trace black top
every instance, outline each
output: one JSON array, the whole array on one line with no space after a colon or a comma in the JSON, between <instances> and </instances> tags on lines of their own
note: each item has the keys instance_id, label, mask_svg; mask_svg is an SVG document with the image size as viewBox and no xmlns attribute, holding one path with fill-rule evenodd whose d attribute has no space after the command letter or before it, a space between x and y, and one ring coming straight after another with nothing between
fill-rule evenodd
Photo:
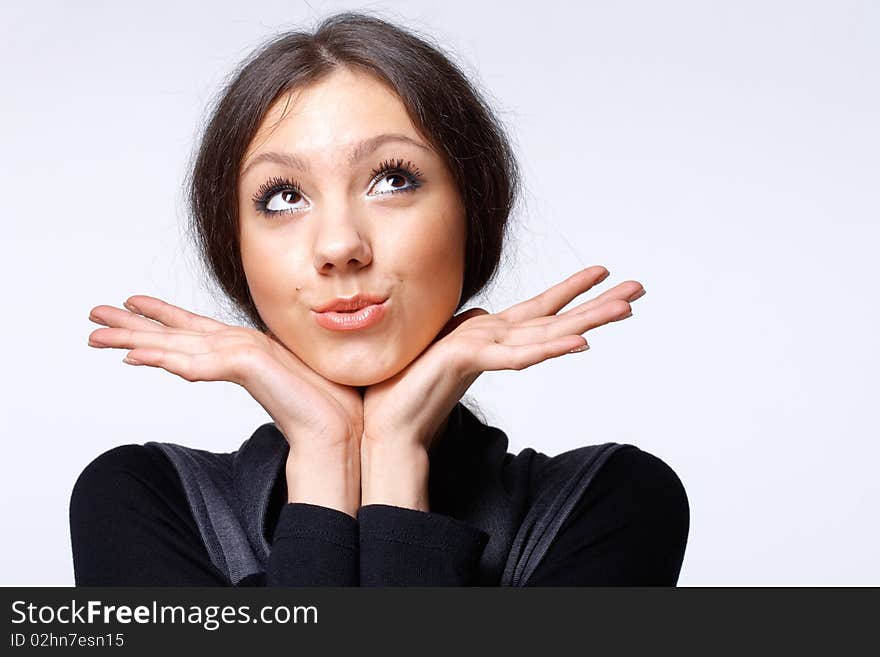
<instances>
[{"instance_id":1,"label":"black top","mask_svg":"<svg viewBox=\"0 0 880 657\"><path fill-rule=\"evenodd\" d=\"M307 503L287 503L286 479L280 475L273 490L266 519L266 538L272 547L266 572L245 577L237 586L461 586L475 583L481 554L489 538L485 531L448 515L380 504L362 506L355 519L339 510ZM229 586L228 582L211 561L173 465L159 448L149 445L127 444L108 450L90 462L77 479L70 500L70 523L75 584L90 586ZM628 444L612 454L596 475L527 583L532 586L601 585L676 585L689 532L689 506L684 487L674 471L659 458Z\"/></svg>"}]
</instances>

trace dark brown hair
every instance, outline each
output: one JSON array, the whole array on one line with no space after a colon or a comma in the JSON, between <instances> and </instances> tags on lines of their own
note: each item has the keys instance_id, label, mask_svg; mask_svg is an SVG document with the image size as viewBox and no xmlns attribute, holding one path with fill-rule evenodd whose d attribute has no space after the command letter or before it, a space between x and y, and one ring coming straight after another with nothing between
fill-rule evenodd
<instances>
[{"instance_id":1,"label":"dark brown hair","mask_svg":"<svg viewBox=\"0 0 880 657\"><path fill-rule=\"evenodd\" d=\"M243 157L271 104L291 91L310 85L342 65L374 75L396 91L416 128L440 152L455 180L466 212L467 232L463 289L457 310L496 278L508 229L508 219L519 196L519 169L504 130L477 89L439 46L383 19L365 13L343 12L325 18L312 33L296 31L279 34L257 49L237 67L215 101L185 181L191 235L204 268L232 303L232 313L258 330L267 331L250 295L241 261L238 224L238 177Z\"/></svg>"}]
</instances>

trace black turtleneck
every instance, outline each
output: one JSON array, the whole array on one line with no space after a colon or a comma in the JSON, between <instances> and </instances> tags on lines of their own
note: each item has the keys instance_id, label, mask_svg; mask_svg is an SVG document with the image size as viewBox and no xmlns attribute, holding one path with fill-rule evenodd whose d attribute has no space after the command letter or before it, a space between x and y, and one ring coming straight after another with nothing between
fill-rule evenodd
<instances>
[{"instance_id":1,"label":"black turtleneck","mask_svg":"<svg viewBox=\"0 0 880 657\"><path fill-rule=\"evenodd\" d=\"M361 506L356 519L336 509L305 503L288 503L285 476L278 476L267 509L264 534L271 547L267 572L245 577L237 586L457 586L478 584L479 559L490 537L486 532L447 513L463 480L439 475L448 471L440 465L444 458L462 458L439 449L431 455L431 512L380 504ZM77 585L110 586L194 586L231 585L212 563L188 504L184 489L174 467L158 447L130 443L106 451L86 466L77 480L70 499L70 523L75 581ZM689 531L689 506L681 481L664 461L629 444L615 451L602 466L527 583L532 586L607 585L676 585Z\"/></svg>"}]
</instances>

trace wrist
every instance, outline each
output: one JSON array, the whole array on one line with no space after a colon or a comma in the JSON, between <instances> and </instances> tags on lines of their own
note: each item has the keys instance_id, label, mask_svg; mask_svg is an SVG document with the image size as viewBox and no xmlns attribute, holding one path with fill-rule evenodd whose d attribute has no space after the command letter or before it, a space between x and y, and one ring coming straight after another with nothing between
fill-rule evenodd
<instances>
[{"instance_id":1,"label":"wrist","mask_svg":"<svg viewBox=\"0 0 880 657\"><path fill-rule=\"evenodd\" d=\"M338 509L355 518L360 504L360 482L361 470L359 448L355 446L314 449L292 446L287 458L285 468L288 503L308 503Z\"/></svg>"},{"instance_id":2,"label":"wrist","mask_svg":"<svg viewBox=\"0 0 880 657\"><path fill-rule=\"evenodd\" d=\"M360 455L361 477L361 506L372 504L384 504L425 511L429 511L428 488L429 460L427 449L421 445L412 443L392 444L370 441L365 437L361 444Z\"/></svg>"}]
</instances>

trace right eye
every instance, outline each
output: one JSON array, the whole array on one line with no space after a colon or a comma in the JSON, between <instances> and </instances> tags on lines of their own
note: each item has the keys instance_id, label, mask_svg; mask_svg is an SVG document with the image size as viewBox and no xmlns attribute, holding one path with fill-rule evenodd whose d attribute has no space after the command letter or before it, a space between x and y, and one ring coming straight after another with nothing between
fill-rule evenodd
<instances>
[{"instance_id":1,"label":"right eye","mask_svg":"<svg viewBox=\"0 0 880 657\"><path fill-rule=\"evenodd\" d=\"M274 177L262 184L253 198L256 210L260 213L267 215L273 215L281 213L289 213L299 211L303 207L296 207L296 204L304 199L296 182L283 178Z\"/></svg>"}]
</instances>

